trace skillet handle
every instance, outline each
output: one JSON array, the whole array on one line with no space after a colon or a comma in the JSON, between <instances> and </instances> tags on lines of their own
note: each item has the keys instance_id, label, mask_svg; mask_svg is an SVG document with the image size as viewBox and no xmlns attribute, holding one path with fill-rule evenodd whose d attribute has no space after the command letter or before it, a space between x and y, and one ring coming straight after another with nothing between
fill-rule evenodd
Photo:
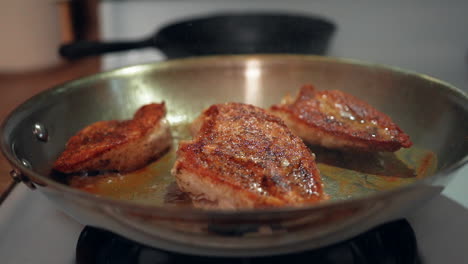
<instances>
[{"instance_id":1,"label":"skillet handle","mask_svg":"<svg viewBox=\"0 0 468 264\"><path fill-rule=\"evenodd\" d=\"M36 189L35 185L25 176L18 170L16 169L12 169L9 174L12 179L12 180L5 189L1 192L0 193L0 205L1 205L11 192L18 184L22 182L28 187L33 190Z\"/></svg>"},{"instance_id":2,"label":"skillet handle","mask_svg":"<svg viewBox=\"0 0 468 264\"><path fill-rule=\"evenodd\" d=\"M109 42L87 41L81 41L62 45L59 49L59 54L63 57L70 60L77 59L90 56L94 56L112 52L121 51L146 47L152 46L153 42L152 39L147 39L140 41L131 41Z\"/></svg>"},{"instance_id":3,"label":"skillet handle","mask_svg":"<svg viewBox=\"0 0 468 264\"><path fill-rule=\"evenodd\" d=\"M19 183L18 181L14 180L10 182L10 183L7 187L1 194L0 192L0 205L1 205L12 191Z\"/></svg>"},{"instance_id":4,"label":"skillet handle","mask_svg":"<svg viewBox=\"0 0 468 264\"><path fill-rule=\"evenodd\" d=\"M16 169L12 169L10 172L10 175L13 180L13 186L18 183L22 182L28 187L33 190L36 189L35 185L33 184L31 180L20 171Z\"/></svg>"}]
</instances>

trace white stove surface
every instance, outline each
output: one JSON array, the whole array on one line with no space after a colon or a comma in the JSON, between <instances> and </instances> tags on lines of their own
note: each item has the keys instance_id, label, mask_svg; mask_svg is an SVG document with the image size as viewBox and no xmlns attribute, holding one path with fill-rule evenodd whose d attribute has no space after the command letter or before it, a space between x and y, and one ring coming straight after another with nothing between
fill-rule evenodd
<instances>
[{"instance_id":1,"label":"white stove surface","mask_svg":"<svg viewBox=\"0 0 468 264\"><path fill-rule=\"evenodd\" d=\"M84 226L56 209L50 201L37 191L32 191L22 184L15 188L0 208L0 263L6 264L21 263L38 263L59 264L74 263L76 245L80 232ZM468 242L468 201L465 188L464 193L456 191L468 185L468 166L458 172L455 178L443 193L408 215L409 220L416 234L420 254L425 264L433 264L452 263L456 264L467 263L466 255Z\"/></svg>"},{"instance_id":2,"label":"white stove surface","mask_svg":"<svg viewBox=\"0 0 468 264\"><path fill-rule=\"evenodd\" d=\"M397 66L437 77L468 91L468 65L466 60L468 49L468 35L464 32L468 25L466 17L467 1L450 1L450 5L443 1L378 1L365 0L351 1L246 1L241 4L225 1L104 1L101 5L101 26L104 39L128 39L146 37L168 22L189 16L232 10L271 10L294 11L304 13L319 14L333 19L339 27L329 54ZM75 248L79 234L83 226L59 211L41 193L31 191L22 185L16 187L0 207L0 263L74 263ZM419 249L425 264L451 263L467 263L466 253L468 249L468 165L459 170L444 192L407 216L417 235ZM163 55L153 48L105 56L102 69L110 69L127 65L164 59Z\"/></svg>"}]
</instances>

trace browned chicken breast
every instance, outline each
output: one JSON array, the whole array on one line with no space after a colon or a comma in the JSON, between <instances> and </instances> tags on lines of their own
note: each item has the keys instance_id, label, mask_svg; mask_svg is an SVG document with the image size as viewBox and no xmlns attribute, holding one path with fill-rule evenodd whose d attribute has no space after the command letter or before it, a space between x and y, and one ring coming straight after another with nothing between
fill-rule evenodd
<instances>
[{"instance_id":1,"label":"browned chicken breast","mask_svg":"<svg viewBox=\"0 0 468 264\"><path fill-rule=\"evenodd\" d=\"M133 120L117 121L117 120L97 122L85 128L72 137L67 143L65 151L61 154L54 164L53 169L63 173L70 173L82 171L115 171L126 172L138 169L165 153L170 148L172 141L169 126L165 119L165 115L166 111L164 103L158 104L153 103L141 107L134 115Z\"/></svg>"},{"instance_id":2,"label":"browned chicken breast","mask_svg":"<svg viewBox=\"0 0 468 264\"><path fill-rule=\"evenodd\" d=\"M181 190L188 193L196 207L225 209L270 207L285 206L298 206L316 203L324 198L320 176L315 163L314 156L299 137L295 136L280 119L255 106L237 103L228 103L210 106L192 125L193 140L182 142L177 152L177 159L172 171Z\"/></svg>"},{"instance_id":3,"label":"browned chicken breast","mask_svg":"<svg viewBox=\"0 0 468 264\"><path fill-rule=\"evenodd\" d=\"M295 99L285 98L284 103L272 106L270 110L273 114L282 118L291 130L305 141L309 143L335 149L349 149L365 151L382 151L393 152L403 147L407 148L412 145L409 136L402 131L388 116L380 112L368 104L358 99L353 96L337 90L323 91L318 91L311 85L305 85L301 89L298 95Z\"/></svg>"}]
</instances>

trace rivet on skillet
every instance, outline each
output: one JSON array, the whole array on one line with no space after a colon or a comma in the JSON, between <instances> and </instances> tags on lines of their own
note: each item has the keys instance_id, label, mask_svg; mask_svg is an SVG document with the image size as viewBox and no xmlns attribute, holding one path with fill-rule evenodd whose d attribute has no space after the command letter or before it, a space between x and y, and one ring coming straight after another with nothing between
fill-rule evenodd
<instances>
[{"instance_id":1,"label":"rivet on skillet","mask_svg":"<svg viewBox=\"0 0 468 264\"><path fill-rule=\"evenodd\" d=\"M41 141L46 142L48 141L48 134L47 130L43 124L39 123L35 123L33 126L33 133L36 137L37 139Z\"/></svg>"},{"instance_id":2,"label":"rivet on skillet","mask_svg":"<svg viewBox=\"0 0 468 264\"><path fill-rule=\"evenodd\" d=\"M25 166L27 168L31 169L32 167L29 161L23 158L20 159L20 160L23 166Z\"/></svg>"}]
</instances>

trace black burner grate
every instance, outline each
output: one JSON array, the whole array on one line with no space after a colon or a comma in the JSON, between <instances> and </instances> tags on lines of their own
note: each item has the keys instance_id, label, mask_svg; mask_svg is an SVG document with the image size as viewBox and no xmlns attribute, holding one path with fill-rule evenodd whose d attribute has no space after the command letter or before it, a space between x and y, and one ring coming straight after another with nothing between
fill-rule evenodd
<instances>
[{"instance_id":1,"label":"black burner grate","mask_svg":"<svg viewBox=\"0 0 468 264\"><path fill-rule=\"evenodd\" d=\"M269 257L243 258L230 258L195 256L170 252L142 245L119 236L107 231L90 227L85 227L81 234L77 244L76 255L77 264L121 264L128 263L145 264L188 263L193 264L204 263L209 264L213 263L232 264L266 264L285 263L289 264L302 263L349 264L420 264L414 232L406 220L401 220L383 225L347 241L320 249L298 253Z\"/></svg>"}]
</instances>

